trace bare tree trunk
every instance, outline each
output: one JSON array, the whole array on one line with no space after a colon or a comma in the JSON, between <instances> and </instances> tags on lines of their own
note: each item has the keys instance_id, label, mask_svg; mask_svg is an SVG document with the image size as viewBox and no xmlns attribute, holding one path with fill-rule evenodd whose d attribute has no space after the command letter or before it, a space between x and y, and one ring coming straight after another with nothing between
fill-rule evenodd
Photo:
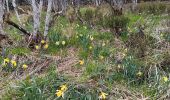
<instances>
[{"instance_id":1,"label":"bare tree trunk","mask_svg":"<svg viewBox=\"0 0 170 100\"><path fill-rule=\"evenodd\" d=\"M3 25L3 21L4 9L3 10L4 5L2 0L0 0L0 34L4 34L3 28L2 23Z\"/></svg>"},{"instance_id":2,"label":"bare tree trunk","mask_svg":"<svg viewBox=\"0 0 170 100\"><path fill-rule=\"evenodd\" d=\"M12 0L12 4L14 8L14 10L16 14L18 20L20 24L21 25L22 25L18 12L16 6L16 1L14 0Z\"/></svg>"},{"instance_id":3,"label":"bare tree trunk","mask_svg":"<svg viewBox=\"0 0 170 100\"><path fill-rule=\"evenodd\" d=\"M38 32L40 27L40 19L41 13L43 2L43 0L40 0L40 2L39 7L37 4L35 0L32 0L32 3L31 4L33 9L33 13L34 27L33 34L35 37Z\"/></svg>"},{"instance_id":4,"label":"bare tree trunk","mask_svg":"<svg viewBox=\"0 0 170 100\"><path fill-rule=\"evenodd\" d=\"M136 5L137 7L137 2L139 1L135 0L132 0L133 6L132 4L132 9L134 12Z\"/></svg>"},{"instance_id":5,"label":"bare tree trunk","mask_svg":"<svg viewBox=\"0 0 170 100\"><path fill-rule=\"evenodd\" d=\"M46 37L48 33L49 29L49 26L51 18L51 14L52 4L52 0L48 0L48 5L46 17L45 26L44 36Z\"/></svg>"},{"instance_id":6,"label":"bare tree trunk","mask_svg":"<svg viewBox=\"0 0 170 100\"><path fill-rule=\"evenodd\" d=\"M6 4L7 12L9 12L9 2L10 1L6 0Z\"/></svg>"}]
</instances>

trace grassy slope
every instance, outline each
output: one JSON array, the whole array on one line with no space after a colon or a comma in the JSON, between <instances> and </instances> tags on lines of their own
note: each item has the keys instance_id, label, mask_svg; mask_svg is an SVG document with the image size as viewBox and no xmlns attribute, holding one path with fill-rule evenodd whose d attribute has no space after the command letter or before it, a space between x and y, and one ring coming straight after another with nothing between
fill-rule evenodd
<instances>
[{"instance_id":1,"label":"grassy slope","mask_svg":"<svg viewBox=\"0 0 170 100\"><path fill-rule=\"evenodd\" d=\"M8 53L13 55L28 56L20 60L19 60L17 69L14 72L23 72L20 77L29 74L27 73L37 68L30 65L35 63L35 59L40 59L43 63L47 58L49 59L54 58L51 64L48 65L48 67L36 73L30 77L26 77L26 79L21 81L16 81L17 78L13 80L9 80L9 76L14 73L12 72L5 72L2 70L3 74L0 75L4 77L0 81L4 85L0 87L3 87L1 91L6 92L2 99L5 100L9 100L13 98L18 99L32 100L61 99L56 97L55 93L59 86L63 84L67 84L68 89L65 93L64 99L72 98L74 100L97 100L99 95L101 91L108 93L108 98L113 99L122 98L139 99L147 97L153 99L157 98L161 93L167 86L169 82L163 83L162 78L166 74L161 70L153 67L151 63L157 63L157 57L153 58L158 54L154 52L150 54L145 58L136 58L131 48L126 48L124 41L127 39L128 35L123 36L117 39L111 32L102 32L97 29L90 29L89 27L81 25L76 22L70 24L68 20L63 17L59 17L54 26L50 29L49 36L49 48L46 50L41 50L33 53L28 49L24 46L20 45L23 41L23 37L17 34L18 30L12 29L6 31L11 34L11 38L15 41L18 41L12 46L7 49ZM128 25L132 34L138 31L135 26L136 26L136 22L143 24L147 21L152 20L148 24L148 30L146 34L150 35L150 29L154 28L152 24L156 22L160 22L163 17L162 16L141 14L142 15L128 13L124 16L126 16L130 19L130 23ZM123 61L122 65L117 65L115 59L116 55L120 56ZM24 71L23 71L21 67L23 63L28 63L33 69L30 68ZM146 71L145 72L144 68L148 68L153 68L153 70L147 69L154 75L148 76L144 76ZM85 64L81 65L79 64L79 60L83 60ZM137 72L142 72L143 76L137 76ZM59 41L61 43L58 47L55 43ZM61 45L62 41L66 41L66 45ZM29 23L26 27L31 30L30 24ZM39 66L41 62L35 65ZM1 58L1 63L4 58ZM159 55L163 55L160 52ZM144 79L143 77L149 77ZM93 40L91 39L93 36Z\"/></svg>"}]
</instances>

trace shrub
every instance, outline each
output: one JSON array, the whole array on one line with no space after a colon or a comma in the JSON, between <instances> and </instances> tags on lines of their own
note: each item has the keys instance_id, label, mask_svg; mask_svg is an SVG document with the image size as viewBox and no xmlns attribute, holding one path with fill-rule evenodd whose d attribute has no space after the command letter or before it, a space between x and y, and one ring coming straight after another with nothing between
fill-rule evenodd
<instances>
[{"instance_id":1,"label":"shrub","mask_svg":"<svg viewBox=\"0 0 170 100\"><path fill-rule=\"evenodd\" d=\"M144 12L148 14L161 14L166 12L166 4L160 3L161 2L157 2L153 3L141 3L137 6L137 10L135 10L139 13L143 13Z\"/></svg>"}]
</instances>

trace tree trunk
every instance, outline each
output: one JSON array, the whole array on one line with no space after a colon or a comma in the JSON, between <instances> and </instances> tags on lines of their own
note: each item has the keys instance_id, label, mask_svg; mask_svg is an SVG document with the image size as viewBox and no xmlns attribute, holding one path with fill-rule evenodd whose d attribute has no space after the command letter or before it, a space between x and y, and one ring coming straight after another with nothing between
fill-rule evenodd
<instances>
[{"instance_id":1,"label":"tree trunk","mask_svg":"<svg viewBox=\"0 0 170 100\"><path fill-rule=\"evenodd\" d=\"M48 0L48 5L46 17L45 26L44 37L46 37L48 33L49 29L49 26L51 18L51 14L52 4L52 0Z\"/></svg>"},{"instance_id":2,"label":"tree trunk","mask_svg":"<svg viewBox=\"0 0 170 100\"><path fill-rule=\"evenodd\" d=\"M3 22L3 18L4 12L3 6L4 8L3 4L4 5L2 0L0 0L0 34L5 34L3 30L3 24L2 26Z\"/></svg>"},{"instance_id":3,"label":"tree trunk","mask_svg":"<svg viewBox=\"0 0 170 100\"><path fill-rule=\"evenodd\" d=\"M21 25L22 25L18 12L16 6L17 8L16 3L16 1L14 0L12 0L12 4L14 8L14 10L16 14L18 20L20 24Z\"/></svg>"}]
</instances>

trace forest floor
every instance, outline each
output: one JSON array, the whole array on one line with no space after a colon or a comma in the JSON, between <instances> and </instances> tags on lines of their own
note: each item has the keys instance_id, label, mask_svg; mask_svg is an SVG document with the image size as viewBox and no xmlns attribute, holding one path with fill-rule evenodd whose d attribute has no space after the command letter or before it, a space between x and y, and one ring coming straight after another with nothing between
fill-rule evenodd
<instances>
[{"instance_id":1,"label":"forest floor","mask_svg":"<svg viewBox=\"0 0 170 100\"><path fill-rule=\"evenodd\" d=\"M170 87L170 82L169 78L170 68L170 17L167 13L155 14L145 13L144 11L139 13L127 11L125 11L122 19L117 19L122 24L126 25L120 36L116 36L113 31L109 28L98 25L92 27L87 24L82 24L76 20L71 23L68 19L70 13L68 10L68 16L60 16L56 18L49 32L47 41L41 40L41 43L36 45L36 49L32 50L27 47L28 44L25 40L25 36L19 31L11 26L6 25L5 31L13 42L13 45L8 44L6 40L1 42L1 44L4 48L2 52L5 56L0 57L0 63L2 63L0 67L0 99L3 100L54 100L97 100L105 96L109 100L125 99L128 100L143 100L170 99L169 95ZM96 7L82 7L81 12L84 16L85 20L93 22L96 20L94 16L89 18L85 13L89 14L88 10L95 11ZM33 27L31 22L26 22L24 28L32 32ZM101 7L100 11L106 14L110 11ZM16 23L16 17L12 15L11 19ZM46 13L42 13L42 20ZM123 19L124 17L128 18L128 22L126 23L126 19ZM8 61L8 64L4 65L4 61ZM110 23L106 21L104 25ZM12 61L16 61L16 65L12 62ZM43 19L41 23L45 23ZM40 29L44 29L43 25ZM142 27L142 33L140 32Z\"/></svg>"}]
</instances>

